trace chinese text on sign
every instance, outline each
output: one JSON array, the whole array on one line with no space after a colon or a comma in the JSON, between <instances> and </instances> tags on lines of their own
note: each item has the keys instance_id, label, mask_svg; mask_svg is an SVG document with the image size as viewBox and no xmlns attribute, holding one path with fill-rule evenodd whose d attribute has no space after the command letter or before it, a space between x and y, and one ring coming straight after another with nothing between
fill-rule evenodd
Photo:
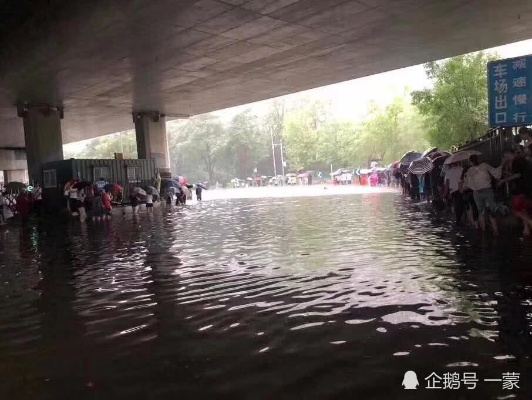
<instances>
[{"instance_id":1,"label":"chinese text on sign","mask_svg":"<svg viewBox=\"0 0 532 400\"><path fill-rule=\"evenodd\" d=\"M488 63L488 84L489 106L489 121L491 127L528 125L532 124L532 55L515 58L495 61Z\"/></svg>"}]
</instances>

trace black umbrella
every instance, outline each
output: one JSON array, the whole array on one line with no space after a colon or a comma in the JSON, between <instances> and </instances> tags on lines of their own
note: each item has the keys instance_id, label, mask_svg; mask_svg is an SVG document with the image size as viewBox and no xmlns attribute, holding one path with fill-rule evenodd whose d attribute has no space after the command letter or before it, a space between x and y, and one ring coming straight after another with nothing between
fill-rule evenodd
<instances>
[{"instance_id":1,"label":"black umbrella","mask_svg":"<svg viewBox=\"0 0 532 400\"><path fill-rule=\"evenodd\" d=\"M437 147L432 147L430 148L429 148L422 153L422 157L424 157L428 156L433 153L439 150L438 149Z\"/></svg>"},{"instance_id":2,"label":"black umbrella","mask_svg":"<svg viewBox=\"0 0 532 400\"><path fill-rule=\"evenodd\" d=\"M167 189L171 187L173 187L180 190L182 189L182 185L177 181L172 179L173 180L169 180L165 182L166 186Z\"/></svg>"},{"instance_id":3,"label":"black umbrella","mask_svg":"<svg viewBox=\"0 0 532 400\"><path fill-rule=\"evenodd\" d=\"M80 182L76 182L72 187L79 190L84 189L86 187L92 186L92 183L91 183L87 181L78 181Z\"/></svg>"},{"instance_id":4,"label":"black umbrella","mask_svg":"<svg viewBox=\"0 0 532 400\"><path fill-rule=\"evenodd\" d=\"M442 155L432 159L432 162L434 166L441 166L443 165L445 160L450 156L447 155Z\"/></svg>"},{"instance_id":5,"label":"black umbrella","mask_svg":"<svg viewBox=\"0 0 532 400\"><path fill-rule=\"evenodd\" d=\"M412 173L412 174L421 175L431 171L433 168L433 164L431 160L427 157L422 157L412 161L408 169L408 171Z\"/></svg>"},{"instance_id":6,"label":"black umbrella","mask_svg":"<svg viewBox=\"0 0 532 400\"><path fill-rule=\"evenodd\" d=\"M8 191L19 191L27 188L27 187L24 183L20 182L8 182L4 187L5 190Z\"/></svg>"},{"instance_id":7,"label":"black umbrella","mask_svg":"<svg viewBox=\"0 0 532 400\"><path fill-rule=\"evenodd\" d=\"M400 160L401 164L406 166L407 167L409 166L411 162L421 157L422 156L421 153L420 153L413 151L409 151L402 156Z\"/></svg>"}]
</instances>

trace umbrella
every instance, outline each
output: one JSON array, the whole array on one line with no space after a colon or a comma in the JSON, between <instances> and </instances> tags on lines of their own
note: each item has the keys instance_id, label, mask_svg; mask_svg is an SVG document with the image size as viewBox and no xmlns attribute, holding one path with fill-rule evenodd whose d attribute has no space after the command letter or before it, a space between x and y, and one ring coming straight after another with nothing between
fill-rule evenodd
<instances>
[{"instance_id":1,"label":"umbrella","mask_svg":"<svg viewBox=\"0 0 532 400\"><path fill-rule=\"evenodd\" d=\"M309 174L307 173L302 173L296 176L299 178L304 178L308 177Z\"/></svg>"},{"instance_id":2,"label":"umbrella","mask_svg":"<svg viewBox=\"0 0 532 400\"><path fill-rule=\"evenodd\" d=\"M453 154L445 160L444 165L448 165L454 163L463 161L468 160L471 155L479 155L482 153L481 152L473 150L463 150L465 151L460 151Z\"/></svg>"},{"instance_id":3,"label":"umbrella","mask_svg":"<svg viewBox=\"0 0 532 400\"><path fill-rule=\"evenodd\" d=\"M196 186L204 190L208 190L208 188L201 183L197 183Z\"/></svg>"},{"instance_id":4,"label":"umbrella","mask_svg":"<svg viewBox=\"0 0 532 400\"><path fill-rule=\"evenodd\" d=\"M247 177L246 180L250 181L254 181L253 180L251 177Z\"/></svg>"},{"instance_id":5,"label":"umbrella","mask_svg":"<svg viewBox=\"0 0 532 400\"><path fill-rule=\"evenodd\" d=\"M87 181L78 181L72 185L72 189L73 188L80 190L85 188L86 187L92 186L92 183L91 183Z\"/></svg>"},{"instance_id":6,"label":"umbrella","mask_svg":"<svg viewBox=\"0 0 532 400\"><path fill-rule=\"evenodd\" d=\"M73 179L71 180L65 184L64 190L66 191L70 189L72 185L76 183L77 181Z\"/></svg>"},{"instance_id":7,"label":"umbrella","mask_svg":"<svg viewBox=\"0 0 532 400\"><path fill-rule=\"evenodd\" d=\"M173 180L170 180L166 181L166 187L167 189L171 187L173 187L177 189L181 190L182 186L178 181L171 179Z\"/></svg>"},{"instance_id":8,"label":"umbrella","mask_svg":"<svg viewBox=\"0 0 532 400\"><path fill-rule=\"evenodd\" d=\"M391 164L391 169L399 168L401 163L400 161L396 161Z\"/></svg>"},{"instance_id":9,"label":"umbrella","mask_svg":"<svg viewBox=\"0 0 532 400\"><path fill-rule=\"evenodd\" d=\"M145 188L146 192L147 193L153 195L158 196L160 195L159 191L154 187L152 186L148 186Z\"/></svg>"},{"instance_id":10,"label":"umbrella","mask_svg":"<svg viewBox=\"0 0 532 400\"><path fill-rule=\"evenodd\" d=\"M429 148L422 153L422 157L424 157L428 156L433 153L439 150L438 149L437 147L432 147L430 148Z\"/></svg>"},{"instance_id":11,"label":"umbrella","mask_svg":"<svg viewBox=\"0 0 532 400\"><path fill-rule=\"evenodd\" d=\"M418 175L422 175L426 173L431 171L433 168L433 164L429 157L421 157L417 159L412 161L408 169L408 171L414 174Z\"/></svg>"},{"instance_id":12,"label":"umbrella","mask_svg":"<svg viewBox=\"0 0 532 400\"><path fill-rule=\"evenodd\" d=\"M422 156L421 153L419 153L414 151L410 151L406 153L405 153L400 160L400 163L405 166L407 167L409 166L411 162L421 157Z\"/></svg>"},{"instance_id":13,"label":"umbrella","mask_svg":"<svg viewBox=\"0 0 532 400\"><path fill-rule=\"evenodd\" d=\"M442 166L447 158L450 157L447 155L442 155L432 159L432 162L434 166Z\"/></svg>"},{"instance_id":14,"label":"umbrella","mask_svg":"<svg viewBox=\"0 0 532 400\"><path fill-rule=\"evenodd\" d=\"M114 194L122 192L123 190L121 186L117 184L107 184L104 186L104 190L109 193L113 193Z\"/></svg>"},{"instance_id":15,"label":"umbrella","mask_svg":"<svg viewBox=\"0 0 532 400\"><path fill-rule=\"evenodd\" d=\"M432 160L441 156L445 156L447 157L451 155L451 153L444 151L436 151L434 152L429 154L428 157Z\"/></svg>"},{"instance_id":16,"label":"umbrella","mask_svg":"<svg viewBox=\"0 0 532 400\"><path fill-rule=\"evenodd\" d=\"M10 182L5 185L4 188L5 190L10 191L19 191L27 188L27 187L24 183L13 181L15 182Z\"/></svg>"},{"instance_id":17,"label":"umbrella","mask_svg":"<svg viewBox=\"0 0 532 400\"><path fill-rule=\"evenodd\" d=\"M135 187L132 189L132 193L135 193L142 196L146 196L146 191L139 187Z\"/></svg>"}]
</instances>

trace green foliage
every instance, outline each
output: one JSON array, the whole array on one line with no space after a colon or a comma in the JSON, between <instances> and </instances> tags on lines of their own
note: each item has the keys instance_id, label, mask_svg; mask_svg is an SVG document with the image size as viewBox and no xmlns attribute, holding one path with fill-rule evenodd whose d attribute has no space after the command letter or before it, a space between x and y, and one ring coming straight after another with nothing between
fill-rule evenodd
<instances>
[{"instance_id":1,"label":"green foliage","mask_svg":"<svg viewBox=\"0 0 532 400\"><path fill-rule=\"evenodd\" d=\"M216 171L218 166L220 166L222 157L226 148L228 141L226 129L222 122L215 116L211 114L204 114L190 118L184 123L180 124L176 130L172 129L168 131L170 156L172 166L176 168L178 173L185 174L188 169L193 175L187 174L191 179L196 177L196 173L200 177L207 177L210 182L216 181ZM190 166L195 166L192 168L185 166L185 158Z\"/></svg>"},{"instance_id":2,"label":"green foliage","mask_svg":"<svg viewBox=\"0 0 532 400\"><path fill-rule=\"evenodd\" d=\"M99 158L104 159L114 159L114 153L123 153L124 158L137 158L136 140L134 131L126 131L91 139L80 151L72 151L64 150L64 159L74 158L81 159L95 159Z\"/></svg>"},{"instance_id":3,"label":"green foliage","mask_svg":"<svg viewBox=\"0 0 532 400\"><path fill-rule=\"evenodd\" d=\"M488 99L486 74L487 62L496 59L495 55L480 52L473 54L455 57L442 62L433 62L425 64L426 75L433 81L433 88L412 93L413 103L425 117L425 124L429 141L435 146L443 148L448 148L459 143L476 138L484 134L488 127Z\"/></svg>"},{"instance_id":4,"label":"green foliage","mask_svg":"<svg viewBox=\"0 0 532 400\"><path fill-rule=\"evenodd\" d=\"M236 176L243 177L251 176L257 163L262 158L268 156L269 146L269 137L266 136L266 131L259 126L258 117L252 114L250 110L246 110L233 118L227 129L227 143L226 154L232 170Z\"/></svg>"},{"instance_id":5,"label":"green foliage","mask_svg":"<svg viewBox=\"0 0 532 400\"><path fill-rule=\"evenodd\" d=\"M349 122L335 121L330 117L325 104L319 102L311 103L305 103L302 108L297 108L288 112L286 127L283 136L286 140L288 158L294 169L318 169L327 170L330 164L337 167L367 166L371 160L380 160L384 163L390 163L396 160L407 151L412 150L422 151L428 147L422 123L422 118L416 108L411 105L407 97L398 97L390 104L383 108L373 104L369 107L366 120L359 125Z\"/></svg>"},{"instance_id":6,"label":"green foliage","mask_svg":"<svg viewBox=\"0 0 532 400\"><path fill-rule=\"evenodd\" d=\"M320 146L329 139L326 136L327 132L324 128L330 119L330 115L327 104L319 101L310 101L306 100L301 102L294 108L288 112L285 127L283 131L283 136L286 146L286 153L292 169L298 169L317 168L324 162L328 162L321 153Z\"/></svg>"},{"instance_id":7,"label":"green foliage","mask_svg":"<svg viewBox=\"0 0 532 400\"><path fill-rule=\"evenodd\" d=\"M327 102L304 100L287 107L282 100L275 100L266 114L261 120L249 110L236 114L228 124L213 114L199 115L186 120L174 121L167 124L171 168L174 175L184 175L191 181L227 182L234 177L245 178L251 176L256 167L260 175L273 175L272 138L275 143L282 141L285 147L284 158L288 163L288 170L305 169L328 171L331 164L336 168L366 166L371 159L381 159L387 163L394 161L407 151L412 149L422 151L429 145L424 139L423 121L416 108L410 104L409 98L401 96L385 107L371 106L368 111L366 120L360 124L334 120ZM94 139L75 155L65 153L65 157L86 158L112 158L115 152L123 152L125 157L136 158L135 132L130 131ZM277 173L281 172L280 148L276 147L276 156Z\"/></svg>"}]
</instances>

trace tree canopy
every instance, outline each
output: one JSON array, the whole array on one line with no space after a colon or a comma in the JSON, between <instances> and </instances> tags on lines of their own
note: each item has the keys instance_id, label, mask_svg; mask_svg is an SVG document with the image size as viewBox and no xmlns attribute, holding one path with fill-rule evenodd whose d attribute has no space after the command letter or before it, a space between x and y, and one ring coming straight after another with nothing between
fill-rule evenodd
<instances>
[{"instance_id":1,"label":"tree canopy","mask_svg":"<svg viewBox=\"0 0 532 400\"><path fill-rule=\"evenodd\" d=\"M488 128L488 95L487 91L486 66L488 62L495 59L496 55L480 52L456 57L440 62L433 62L425 64L425 69L427 76L433 83L433 88L415 92L411 95L414 103L425 118L425 126L427 130L428 138L432 145L445 148L482 136Z\"/></svg>"},{"instance_id":2,"label":"tree canopy","mask_svg":"<svg viewBox=\"0 0 532 400\"><path fill-rule=\"evenodd\" d=\"M377 159L385 163L392 163L405 152L413 149L422 151L428 146L422 124L422 118L416 108L410 104L410 98L406 95L395 99L390 105L383 107L372 104L367 112L367 118L358 124L334 118L327 102L305 99L294 104L287 105L281 100L272 101L270 109L263 117L256 116L248 109L236 115L227 123L214 114L199 115L185 120L167 123L171 169L174 174L185 175L192 181L226 182L235 177L243 179L252 176L256 168L258 175L274 175L272 143L284 143L284 159L287 163L286 171L309 170L328 171L332 165L334 169L345 167L351 168L367 166L370 160ZM136 157L134 131L128 131L95 139L88 143L85 148L75 154L66 153L66 157L87 158L112 158L115 152L123 152L125 157ZM277 173L281 173L280 147L274 147Z\"/></svg>"}]
</instances>

